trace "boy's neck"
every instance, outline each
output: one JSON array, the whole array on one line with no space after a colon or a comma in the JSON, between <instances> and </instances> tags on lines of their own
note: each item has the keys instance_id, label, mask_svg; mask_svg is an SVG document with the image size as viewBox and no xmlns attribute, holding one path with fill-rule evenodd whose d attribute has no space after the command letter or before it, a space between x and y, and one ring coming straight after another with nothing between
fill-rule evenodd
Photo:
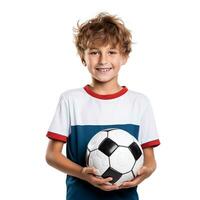
<instances>
[{"instance_id":1,"label":"boy's neck","mask_svg":"<svg viewBox=\"0 0 200 200\"><path fill-rule=\"evenodd\" d=\"M93 92L94 92L101 95L112 94L119 92L122 88L117 82L113 83L99 83L98 81L98 83L94 81L93 80L91 84L89 84L89 85Z\"/></svg>"}]
</instances>

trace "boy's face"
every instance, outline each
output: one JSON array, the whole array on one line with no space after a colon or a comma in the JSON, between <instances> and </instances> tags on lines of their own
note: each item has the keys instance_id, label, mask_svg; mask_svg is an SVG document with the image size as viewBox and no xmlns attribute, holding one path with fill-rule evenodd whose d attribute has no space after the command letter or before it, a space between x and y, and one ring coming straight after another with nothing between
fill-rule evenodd
<instances>
[{"instance_id":1,"label":"boy's face","mask_svg":"<svg viewBox=\"0 0 200 200\"><path fill-rule=\"evenodd\" d=\"M115 81L117 82L118 73L122 65L126 63L127 59L128 56L123 56L120 52L120 51L119 47L117 47L113 48L109 45L106 46L89 48L85 50L84 58L85 64L87 67L93 79L99 82L104 82Z\"/></svg>"}]
</instances>

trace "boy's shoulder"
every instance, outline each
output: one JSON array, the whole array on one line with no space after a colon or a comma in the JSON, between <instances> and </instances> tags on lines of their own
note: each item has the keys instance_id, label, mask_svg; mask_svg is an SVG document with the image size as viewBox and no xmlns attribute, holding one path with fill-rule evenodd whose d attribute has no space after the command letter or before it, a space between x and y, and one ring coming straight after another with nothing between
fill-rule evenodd
<instances>
[{"instance_id":1,"label":"boy's shoulder","mask_svg":"<svg viewBox=\"0 0 200 200\"><path fill-rule=\"evenodd\" d=\"M148 103L149 101L149 99L147 95L143 93L137 91L131 90L129 88L128 93L130 97L130 99L135 98L133 99L138 99L136 100L146 103L144 102Z\"/></svg>"},{"instance_id":2,"label":"boy's shoulder","mask_svg":"<svg viewBox=\"0 0 200 200\"><path fill-rule=\"evenodd\" d=\"M83 88L71 88L73 89L69 89L62 92L60 96L66 98L66 99L72 97L76 97L76 98L83 94L84 90L83 92Z\"/></svg>"}]
</instances>

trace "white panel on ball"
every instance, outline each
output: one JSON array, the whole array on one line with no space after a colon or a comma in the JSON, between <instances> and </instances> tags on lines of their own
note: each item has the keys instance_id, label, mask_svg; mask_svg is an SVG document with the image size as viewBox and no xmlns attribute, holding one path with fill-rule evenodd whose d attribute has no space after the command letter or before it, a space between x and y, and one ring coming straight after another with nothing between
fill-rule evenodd
<instances>
[{"instance_id":1,"label":"white panel on ball","mask_svg":"<svg viewBox=\"0 0 200 200\"><path fill-rule=\"evenodd\" d=\"M107 136L107 132L103 131L101 131L97 133L90 141L88 145L88 149L91 151L98 148L100 144Z\"/></svg>"},{"instance_id":2,"label":"white panel on ball","mask_svg":"<svg viewBox=\"0 0 200 200\"><path fill-rule=\"evenodd\" d=\"M107 156L105 154L98 150L94 150L96 151L92 151L89 156L89 166L93 167L97 169L98 169L97 175L101 176L109 167L109 160Z\"/></svg>"},{"instance_id":3,"label":"white panel on ball","mask_svg":"<svg viewBox=\"0 0 200 200\"><path fill-rule=\"evenodd\" d=\"M126 147L118 147L113 153L110 157L110 163L111 167L121 173L126 173L132 170L135 160L132 154L128 148Z\"/></svg>"},{"instance_id":4,"label":"white panel on ball","mask_svg":"<svg viewBox=\"0 0 200 200\"><path fill-rule=\"evenodd\" d=\"M111 139L119 145L126 146L128 146L133 142L134 138L134 137L125 131L121 129L116 129L109 132L109 138Z\"/></svg>"}]
</instances>

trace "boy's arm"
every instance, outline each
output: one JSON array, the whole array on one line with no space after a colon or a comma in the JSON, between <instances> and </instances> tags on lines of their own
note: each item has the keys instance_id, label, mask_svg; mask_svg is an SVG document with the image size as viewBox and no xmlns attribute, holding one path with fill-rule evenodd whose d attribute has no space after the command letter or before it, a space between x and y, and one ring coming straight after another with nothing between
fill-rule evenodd
<instances>
[{"instance_id":1,"label":"boy's arm","mask_svg":"<svg viewBox=\"0 0 200 200\"><path fill-rule=\"evenodd\" d=\"M124 182L120 187L120 189L124 188L128 188L137 186L139 184L145 179L147 178L155 171L156 167L156 161L154 156L154 152L152 147L147 148L143 149L144 155L144 164L142 168L140 169L137 177L131 181Z\"/></svg>"},{"instance_id":2,"label":"boy's arm","mask_svg":"<svg viewBox=\"0 0 200 200\"><path fill-rule=\"evenodd\" d=\"M82 169L83 168L65 157L62 153L63 146L65 143L60 141L54 140L49 140L49 141L46 153L46 160L49 165L63 172L76 177L79 177Z\"/></svg>"},{"instance_id":3,"label":"boy's arm","mask_svg":"<svg viewBox=\"0 0 200 200\"><path fill-rule=\"evenodd\" d=\"M57 169L67 174L78 178L88 182L96 187L106 191L115 190L119 188L115 185L110 185L106 184L112 179L110 177L105 179L96 177L95 174L96 173L94 168L88 167L83 167L73 162L62 154L62 149L64 144L65 143L60 141L54 140L49 140L49 143L47 149L46 156L46 160L48 164Z\"/></svg>"}]
</instances>

